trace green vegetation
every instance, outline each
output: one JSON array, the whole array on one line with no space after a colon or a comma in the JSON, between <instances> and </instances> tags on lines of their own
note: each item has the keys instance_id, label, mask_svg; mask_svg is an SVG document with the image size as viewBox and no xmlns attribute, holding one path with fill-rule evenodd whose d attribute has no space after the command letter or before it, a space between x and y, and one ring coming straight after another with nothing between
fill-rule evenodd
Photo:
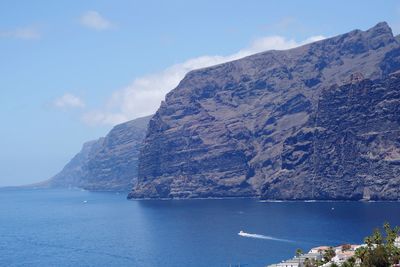
<instances>
[{"instance_id":1,"label":"green vegetation","mask_svg":"<svg viewBox=\"0 0 400 267\"><path fill-rule=\"evenodd\" d=\"M400 263L400 248L395 246L395 241L400 233L400 228L398 227L392 228L389 223L385 223L382 229L375 229L372 234L372 235L365 238L365 246L356 249L354 257L350 258L340 266L344 267L389 267ZM331 247L323 253L323 261L307 260L303 263L305 267L317 267L329 262L335 255L335 250ZM352 247L349 245L342 245L342 251L346 251ZM296 255L300 255L303 254L301 250L297 248ZM338 265L332 262L331 267L338 267ZM297 253L301 251L301 254Z\"/></svg>"},{"instance_id":2,"label":"green vegetation","mask_svg":"<svg viewBox=\"0 0 400 267\"><path fill-rule=\"evenodd\" d=\"M334 247L329 247L329 249L328 249L324 252L323 257L325 263L330 261L333 257L335 257L336 254L333 248Z\"/></svg>"},{"instance_id":3,"label":"green vegetation","mask_svg":"<svg viewBox=\"0 0 400 267\"><path fill-rule=\"evenodd\" d=\"M359 266L364 267L388 267L394 264L399 263L400 259L400 248L398 248L394 245L396 237L400 234L400 227L391 228L388 222L383 225L383 232L379 229L375 229L372 235L365 238L365 242L366 246L357 249L355 253L355 258L359 260L360 262ZM354 264L347 266L355 266Z\"/></svg>"},{"instance_id":4,"label":"green vegetation","mask_svg":"<svg viewBox=\"0 0 400 267\"><path fill-rule=\"evenodd\" d=\"M356 258L352 257L349 259L340 266L344 267L352 267L356 266Z\"/></svg>"},{"instance_id":5,"label":"green vegetation","mask_svg":"<svg viewBox=\"0 0 400 267\"><path fill-rule=\"evenodd\" d=\"M298 257L304 254L303 250L298 248L298 250L297 248L295 253L297 257Z\"/></svg>"},{"instance_id":6,"label":"green vegetation","mask_svg":"<svg viewBox=\"0 0 400 267\"><path fill-rule=\"evenodd\" d=\"M323 265L326 262L322 261L313 259L306 259L304 262L304 266L307 267L314 267Z\"/></svg>"},{"instance_id":7,"label":"green vegetation","mask_svg":"<svg viewBox=\"0 0 400 267\"><path fill-rule=\"evenodd\" d=\"M306 259L304 262L304 266L306 267L310 267L319 266L317 265L318 263L313 259Z\"/></svg>"}]
</instances>

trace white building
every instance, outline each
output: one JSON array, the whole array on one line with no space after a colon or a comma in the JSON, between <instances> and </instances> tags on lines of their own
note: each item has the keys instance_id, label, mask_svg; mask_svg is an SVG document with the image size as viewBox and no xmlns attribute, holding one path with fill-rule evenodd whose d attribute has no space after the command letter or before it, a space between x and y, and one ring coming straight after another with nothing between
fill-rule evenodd
<instances>
[{"instance_id":1,"label":"white building","mask_svg":"<svg viewBox=\"0 0 400 267\"><path fill-rule=\"evenodd\" d=\"M330 261L340 265L341 264L350 258L354 256L355 252L353 251L341 251L337 253L336 253L335 257L333 257Z\"/></svg>"},{"instance_id":2,"label":"white building","mask_svg":"<svg viewBox=\"0 0 400 267\"><path fill-rule=\"evenodd\" d=\"M398 236L395 241L394 245L399 248L400 248L400 236Z\"/></svg>"},{"instance_id":3,"label":"white building","mask_svg":"<svg viewBox=\"0 0 400 267\"><path fill-rule=\"evenodd\" d=\"M327 246L320 246L318 247L313 248L308 252L311 253L323 253L331 247Z\"/></svg>"},{"instance_id":4,"label":"white building","mask_svg":"<svg viewBox=\"0 0 400 267\"><path fill-rule=\"evenodd\" d=\"M301 262L297 259L291 259L293 260L289 260L276 264L268 266L270 267L303 267L302 262Z\"/></svg>"},{"instance_id":5,"label":"white building","mask_svg":"<svg viewBox=\"0 0 400 267\"><path fill-rule=\"evenodd\" d=\"M324 255L320 252L316 252L318 253L309 253L301 255L298 257L296 258L299 259L303 262L307 259L312 260L322 260L323 256Z\"/></svg>"},{"instance_id":6,"label":"white building","mask_svg":"<svg viewBox=\"0 0 400 267\"><path fill-rule=\"evenodd\" d=\"M322 254L320 253L307 253L294 258L290 260L283 261L283 262L267 266L270 267L303 267L306 260L306 259L311 260L321 260L322 258Z\"/></svg>"}]
</instances>

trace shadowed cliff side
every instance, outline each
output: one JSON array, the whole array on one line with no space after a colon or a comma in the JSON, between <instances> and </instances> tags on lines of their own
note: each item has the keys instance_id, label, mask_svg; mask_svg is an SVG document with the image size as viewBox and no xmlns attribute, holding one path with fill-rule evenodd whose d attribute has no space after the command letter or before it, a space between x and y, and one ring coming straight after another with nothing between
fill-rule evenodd
<instances>
[{"instance_id":1,"label":"shadowed cliff side","mask_svg":"<svg viewBox=\"0 0 400 267\"><path fill-rule=\"evenodd\" d=\"M396 200L400 199L400 74L396 73L386 78L372 81L368 79L340 86L335 85L328 89L323 91L318 102L318 108L312 120L284 142L281 157L282 168L275 176L267 181L263 186L261 196L270 199L307 199Z\"/></svg>"}]
</instances>

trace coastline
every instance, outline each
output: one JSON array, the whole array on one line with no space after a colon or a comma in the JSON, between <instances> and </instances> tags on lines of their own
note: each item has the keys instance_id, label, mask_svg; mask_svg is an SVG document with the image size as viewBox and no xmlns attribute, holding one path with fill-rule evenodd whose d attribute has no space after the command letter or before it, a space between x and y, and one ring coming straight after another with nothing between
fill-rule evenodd
<instances>
[{"instance_id":1,"label":"coastline","mask_svg":"<svg viewBox=\"0 0 400 267\"><path fill-rule=\"evenodd\" d=\"M357 200L353 199L292 199L262 199L256 196L252 197L246 196L241 197L213 197L179 198L130 198L126 197L127 200L132 201L139 201L160 200L164 201L171 200L175 201L190 200L221 200L244 199L252 199L257 200L261 203L288 203L292 202L311 203L318 203L329 202L333 203L352 202L358 202L373 203L377 202L386 203L394 202L395 203L400 202L400 199L392 200L394 199L387 199L371 200L361 199ZM83 191L95 193L113 193L124 194L128 195L129 191L119 190L90 190L82 188L76 187L65 188L61 187L35 187L31 185L24 185L20 186L8 186L0 187L0 191L35 190L70 190Z\"/></svg>"}]
</instances>

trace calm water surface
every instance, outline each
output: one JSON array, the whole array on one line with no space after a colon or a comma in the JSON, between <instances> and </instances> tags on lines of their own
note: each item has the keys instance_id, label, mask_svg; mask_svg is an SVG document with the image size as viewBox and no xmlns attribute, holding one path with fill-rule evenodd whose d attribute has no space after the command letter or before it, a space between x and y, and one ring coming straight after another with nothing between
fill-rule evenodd
<instances>
[{"instance_id":1,"label":"calm water surface","mask_svg":"<svg viewBox=\"0 0 400 267\"><path fill-rule=\"evenodd\" d=\"M297 247L306 250L317 245L337 245L350 242L357 243L375 227L380 225L385 221L400 225L400 203L388 202L363 203L357 202L261 202L249 199L219 200L130 201L126 201L124 194L106 193L94 193L76 190L10 190L0 192L0 266L164 266L168 267L191 266L235 266L261 266L292 257ZM266 236L266 238L255 238L238 236L240 230L249 233Z\"/></svg>"}]
</instances>

